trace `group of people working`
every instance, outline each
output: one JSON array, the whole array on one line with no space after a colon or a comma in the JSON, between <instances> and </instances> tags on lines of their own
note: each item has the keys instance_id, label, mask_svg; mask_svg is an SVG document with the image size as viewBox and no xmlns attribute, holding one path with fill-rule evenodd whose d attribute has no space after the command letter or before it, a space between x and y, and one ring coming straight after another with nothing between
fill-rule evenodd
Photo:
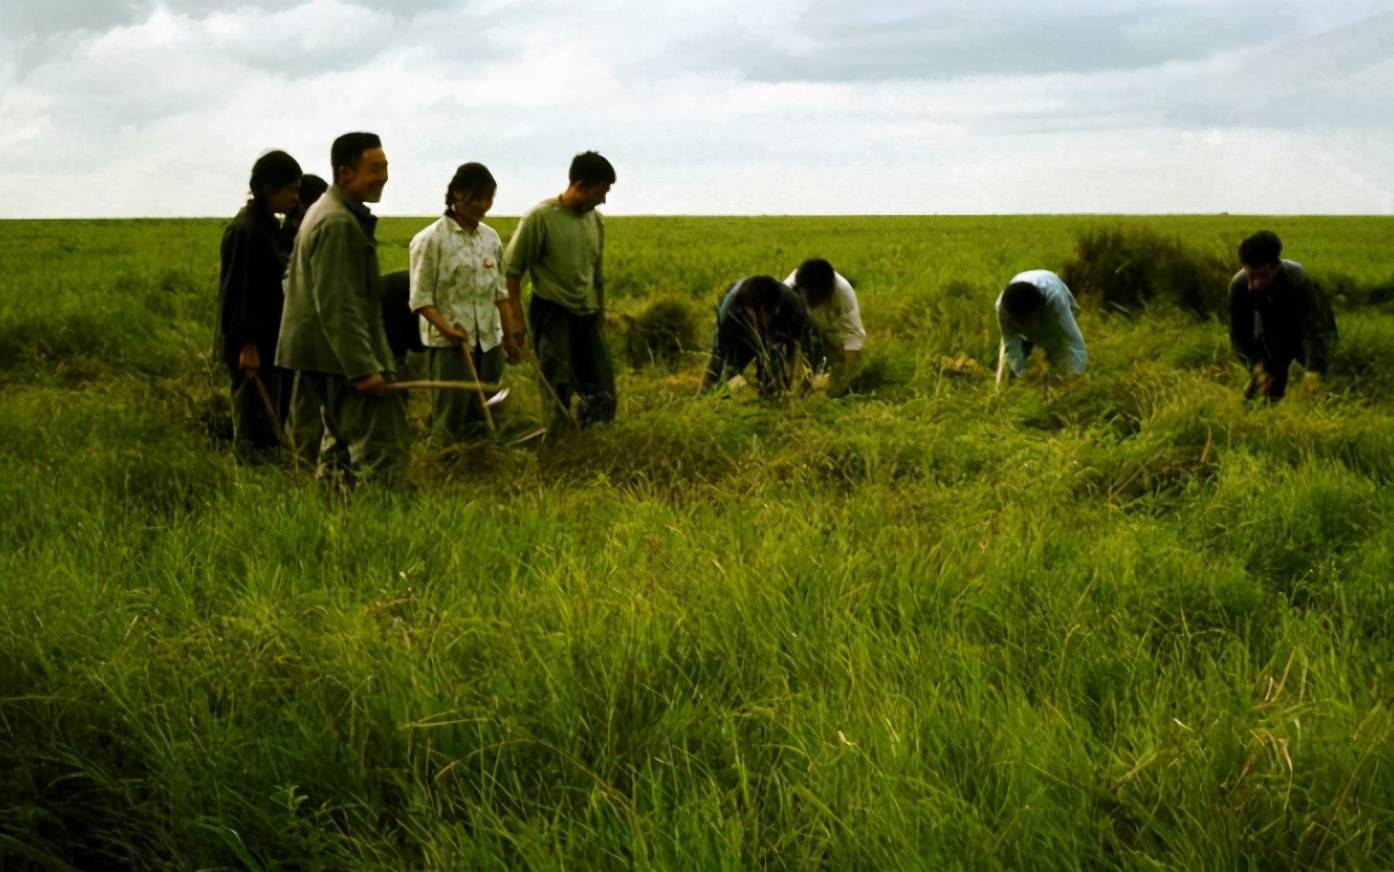
<instances>
[{"instance_id":1,"label":"group of people working","mask_svg":"<svg viewBox=\"0 0 1394 872\"><path fill-rule=\"evenodd\" d=\"M252 165L249 201L224 231L215 351L231 379L234 444L245 456L261 456L283 448L316 465L318 476L348 482L394 479L405 465L409 435L404 394L392 382L407 348L423 351L432 386L468 388L435 391L431 436L443 446L465 441L494 427L488 396L501 380L505 361L533 363L548 398L550 426L585 425L615 417L615 377L604 324L604 223L598 211L617 178L612 164L594 151L573 158L565 190L525 213L507 245L483 220L493 203L498 183L482 163L461 164L445 187L443 214L412 238L407 272L380 274L371 204L379 201L388 179L388 160L378 135L356 132L337 137L331 148L332 185L308 173L285 151L268 151ZM866 342L856 291L826 259L807 259L782 282L766 274L739 279L721 295L702 389L715 389L755 364L757 387L765 397L790 389L801 372L826 372L833 391L845 390ZM1325 374L1336 330L1330 307L1317 284L1293 261L1282 259L1278 236L1263 230L1240 245L1241 268L1230 287L1230 335L1234 349L1252 370L1246 397L1278 400L1285 391L1291 362L1303 363L1309 379ZM1013 277L995 301L1001 340L997 378L1025 377L1029 355L1038 347L1053 370L1082 375L1088 360L1074 296L1057 274L1033 269ZM521 290L526 275L532 288L525 318Z\"/></svg>"},{"instance_id":2,"label":"group of people working","mask_svg":"<svg viewBox=\"0 0 1394 872\"><path fill-rule=\"evenodd\" d=\"M485 389L499 381L505 359L535 361L563 420L586 424L615 416L614 375L603 327L603 222L597 211L617 178L611 163L597 152L585 152L572 159L567 189L525 214L505 250L498 234L482 222L498 187L488 168L474 162L460 166L446 186L444 215L412 238L407 275L381 275L371 205L379 201L390 174L380 137L356 131L336 138L331 148L332 183L320 191L289 154L273 150L255 161L250 180L251 199L224 231L216 353L231 377L234 444L245 455L258 456L283 447L317 466L317 476L349 482L395 479L405 465L408 443L405 394L394 389L394 376L407 348L423 349L434 382L472 384L477 390L437 392L432 431L444 442L464 440L489 415ZM400 312L419 322L414 343L395 342ZM533 287L525 319L520 286L525 275Z\"/></svg>"},{"instance_id":3,"label":"group of people working","mask_svg":"<svg viewBox=\"0 0 1394 872\"><path fill-rule=\"evenodd\" d=\"M808 260L782 283L766 275L739 280L724 295L717 309L716 339L702 383L706 389L723 383L755 361L760 392L769 395L790 387L794 362L801 354L811 371L831 370L834 386L849 373L866 339L854 289L826 260ZM1324 293L1297 262L1282 259L1282 243L1272 231L1261 231L1243 240L1238 251L1242 267L1232 280L1229 292L1231 344L1252 372L1245 398L1276 401L1284 395L1292 362L1302 363L1309 386L1325 377L1336 332L1334 316ZM1066 375L1083 375L1088 361L1087 345L1077 322L1079 304L1063 280L1053 272L1039 268L1015 275L996 299L995 310L1001 337L996 381L1025 377L1031 353L1039 347L1050 369Z\"/></svg>"}]
</instances>

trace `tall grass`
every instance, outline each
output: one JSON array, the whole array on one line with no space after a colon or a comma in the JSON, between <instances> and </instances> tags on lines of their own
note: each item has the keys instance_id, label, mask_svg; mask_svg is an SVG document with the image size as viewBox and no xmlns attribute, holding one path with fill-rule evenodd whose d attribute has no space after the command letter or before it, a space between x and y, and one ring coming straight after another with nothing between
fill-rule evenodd
<instances>
[{"instance_id":1,"label":"tall grass","mask_svg":"<svg viewBox=\"0 0 1394 872\"><path fill-rule=\"evenodd\" d=\"M484 446L442 453L415 446L409 490L331 495L297 472L236 464L215 437L219 384L208 374L215 223L94 226L90 238L29 224L0 225L8 257L67 238L75 249L51 296L36 294L33 263L0 280L0 516L0 855L7 865L168 868L814 868L1381 868L1394 863L1389 685L1394 432L1382 349L1394 318L1374 306L1347 313L1327 396L1248 408L1220 325L1156 306L1131 319L1085 310L1092 372L1074 384L1024 383L993 392L989 378L944 368L942 357L963 354L991 365L996 287L1017 268L1058 267L1092 219L612 220L616 309L639 314L658 290L704 314L722 280L822 252L859 284L879 382L852 396L759 401L695 395L701 355L621 371L619 420L531 450ZM1375 219L1279 226L1291 247L1306 233L1327 263L1372 282L1382 268L1350 255L1394 228ZM1251 220L1153 219L1157 229L1201 251ZM511 373L514 418L531 417L541 401L524 373ZM666 243L699 232L711 243L683 265ZM384 221L385 240L405 240L416 224ZM77 288L108 289L86 308ZM80 333L91 317L120 328Z\"/></svg>"}]
</instances>

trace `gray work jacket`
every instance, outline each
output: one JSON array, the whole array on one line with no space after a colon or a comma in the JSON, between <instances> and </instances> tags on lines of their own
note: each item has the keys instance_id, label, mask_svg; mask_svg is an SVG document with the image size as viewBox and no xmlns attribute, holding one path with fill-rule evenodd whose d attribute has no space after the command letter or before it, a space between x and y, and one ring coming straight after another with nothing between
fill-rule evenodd
<instances>
[{"instance_id":1,"label":"gray work jacket","mask_svg":"<svg viewBox=\"0 0 1394 872\"><path fill-rule=\"evenodd\" d=\"M299 230L285 280L285 300L276 354L276 364L285 368L321 372L355 380L377 373L392 373L393 361L382 317L380 273L374 234L377 218L359 201L334 184L308 211Z\"/></svg>"}]
</instances>

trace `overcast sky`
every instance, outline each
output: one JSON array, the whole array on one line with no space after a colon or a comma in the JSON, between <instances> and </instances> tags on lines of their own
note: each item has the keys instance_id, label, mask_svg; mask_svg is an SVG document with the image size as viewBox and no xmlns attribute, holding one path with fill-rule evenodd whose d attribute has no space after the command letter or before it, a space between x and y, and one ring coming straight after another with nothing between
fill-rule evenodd
<instances>
[{"instance_id":1,"label":"overcast sky","mask_svg":"<svg viewBox=\"0 0 1394 872\"><path fill-rule=\"evenodd\" d=\"M378 213L422 215L436 211L454 166L469 159L485 162L501 183L494 212L514 215L563 188L570 156L591 147L610 157L619 174L608 214L1129 212L1394 213L1394 15L1387 0L1090 2L833 0L407 0L391 4L350 0L0 0L0 216L230 215L241 205L252 160L269 147L288 149L310 171L328 177L328 145L338 133L361 128L382 135L393 174Z\"/></svg>"}]
</instances>

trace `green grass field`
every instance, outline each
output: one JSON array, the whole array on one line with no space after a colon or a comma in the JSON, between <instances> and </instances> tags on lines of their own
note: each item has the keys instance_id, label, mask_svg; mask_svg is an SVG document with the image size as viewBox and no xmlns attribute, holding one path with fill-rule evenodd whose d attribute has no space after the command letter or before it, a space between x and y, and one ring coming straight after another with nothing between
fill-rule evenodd
<instances>
[{"instance_id":1,"label":"green grass field","mask_svg":"<svg viewBox=\"0 0 1394 872\"><path fill-rule=\"evenodd\" d=\"M703 357L622 370L619 420L539 448L414 449L408 490L331 495L302 473L235 463L226 450L225 386L209 364L221 221L0 222L0 859L4 868L1050 868L1394 867L1394 307L1371 291L1394 276L1394 219L1213 217L610 218L606 270L614 314L640 314L653 298L684 300L703 320L730 279L759 271L781 278L806 256L825 256L857 284L870 337L863 393L772 402L694 396ZM998 339L990 304L1016 270L1064 267L1083 231L1147 227L1202 257L1229 261L1240 237L1269 226L1318 280L1340 289L1340 342L1326 396L1246 408L1223 326L1161 304L1127 319L1081 294L1092 371L1076 384L1009 386L945 367L962 354L991 369ZM384 268L405 267L407 240L427 219L385 219L380 229ZM512 371L514 420L537 416L540 399L523 371Z\"/></svg>"}]
</instances>

